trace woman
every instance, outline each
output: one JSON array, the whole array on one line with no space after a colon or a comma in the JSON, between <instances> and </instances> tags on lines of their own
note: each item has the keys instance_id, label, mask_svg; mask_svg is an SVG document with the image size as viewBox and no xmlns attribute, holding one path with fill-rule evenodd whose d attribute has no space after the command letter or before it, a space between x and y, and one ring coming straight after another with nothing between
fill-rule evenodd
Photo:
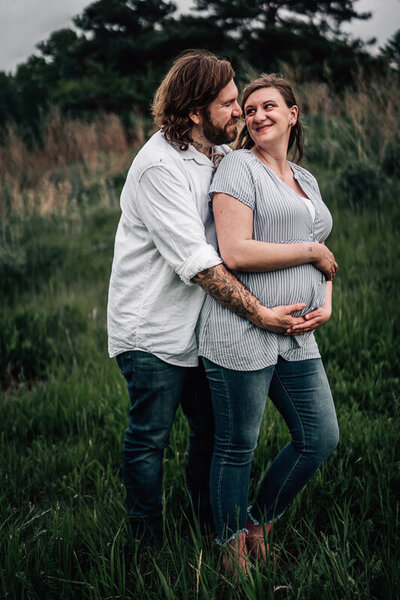
<instances>
[{"instance_id":1,"label":"woman","mask_svg":"<svg viewBox=\"0 0 400 600\"><path fill-rule=\"evenodd\" d=\"M264 331L221 307L211 297L207 297L199 321L199 349L206 368L212 394L216 426L214 452L211 473L211 500L219 543L225 547L223 562L228 571L234 569L230 556L245 570L248 552L265 559L264 540L272 524L284 511L326 458L332 453L338 443L338 427L331 393L312 330L329 320L331 311L332 279L337 268L334 257L323 243L333 226L330 214L322 200L316 179L303 168L287 160L287 153L295 148L301 161L303 146L303 132L297 104L291 87L284 79L273 75L263 75L245 88L242 103L245 125L239 137L237 148L223 159L214 178L210 192L221 256L239 279L268 307L304 302L304 321L289 331ZM247 509L250 468L268 394L286 422L292 438L270 465L251 506Z\"/></svg>"}]
</instances>

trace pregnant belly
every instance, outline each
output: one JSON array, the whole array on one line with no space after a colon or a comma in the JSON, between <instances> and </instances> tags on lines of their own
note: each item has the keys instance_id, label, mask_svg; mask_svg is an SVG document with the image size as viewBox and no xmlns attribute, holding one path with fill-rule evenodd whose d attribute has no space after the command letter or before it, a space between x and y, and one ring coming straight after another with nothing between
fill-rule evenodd
<instances>
[{"instance_id":1,"label":"pregnant belly","mask_svg":"<svg viewBox=\"0 0 400 600\"><path fill-rule=\"evenodd\" d=\"M265 273L238 273L237 275L243 282L265 306L271 308L275 306L292 304L302 302L306 304L306 308L298 314L303 314L321 306L324 301L326 293L326 281L324 275L312 265L308 264L282 270Z\"/></svg>"}]
</instances>

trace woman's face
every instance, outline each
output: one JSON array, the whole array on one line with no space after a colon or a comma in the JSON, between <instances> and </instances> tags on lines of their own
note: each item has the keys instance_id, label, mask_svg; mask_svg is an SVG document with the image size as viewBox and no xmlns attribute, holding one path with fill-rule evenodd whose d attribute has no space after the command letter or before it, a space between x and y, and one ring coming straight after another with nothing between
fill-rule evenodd
<instances>
[{"instance_id":1,"label":"woman's face","mask_svg":"<svg viewBox=\"0 0 400 600\"><path fill-rule=\"evenodd\" d=\"M262 147L280 144L287 146L291 128L296 123L298 111L298 106L288 107L281 93L276 88L270 87L258 89L249 95L244 107L244 115L247 128L250 136L256 145Z\"/></svg>"}]
</instances>

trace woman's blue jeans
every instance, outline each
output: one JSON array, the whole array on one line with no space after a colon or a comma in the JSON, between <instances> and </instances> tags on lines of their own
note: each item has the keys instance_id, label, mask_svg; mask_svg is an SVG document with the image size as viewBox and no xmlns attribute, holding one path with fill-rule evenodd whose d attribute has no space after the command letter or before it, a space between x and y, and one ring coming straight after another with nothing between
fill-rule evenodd
<instances>
[{"instance_id":1,"label":"woman's blue jeans","mask_svg":"<svg viewBox=\"0 0 400 600\"><path fill-rule=\"evenodd\" d=\"M225 543L238 532L245 529L247 513L250 471L254 451L256 447L265 405L268 394L284 419L292 436L291 440L273 460L260 485L255 499L248 513L253 522L259 524L271 522L279 517L324 461L334 450L338 442L338 427L334 405L329 385L321 359L314 359L299 361L286 361L280 357L276 365L255 371L236 371L221 367L203 358L211 391L215 422L215 437L210 479L211 502L219 543Z\"/></svg>"},{"instance_id":2,"label":"woman's blue jeans","mask_svg":"<svg viewBox=\"0 0 400 600\"><path fill-rule=\"evenodd\" d=\"M186 469L187 484L190 495L190 503L202 524L213 528L213 524L209 490L210 468L213 447L214 425L210 393L203 365L196 368L188 368L171 365L148 353L140 351L128 351L117 356L118 365L126 380L130 399L129 423L124 436L122 463L122 471L126 492L125 504L130 520L131 528L134 538L141 540L142 545L159 546L163 538L162 499L162 464L164 450L167 446L177 407L181 404L190 426L189 447Z\"/></svg>"}]
</instances>

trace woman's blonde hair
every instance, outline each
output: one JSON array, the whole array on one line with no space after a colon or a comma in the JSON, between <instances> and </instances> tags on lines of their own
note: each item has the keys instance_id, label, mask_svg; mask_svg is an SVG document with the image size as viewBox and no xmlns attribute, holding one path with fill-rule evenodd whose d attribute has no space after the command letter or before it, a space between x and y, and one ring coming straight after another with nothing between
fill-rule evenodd
<instances>
[{"instance_id":1,"label":"woman's blonde hair","mask_svg":"<svg viewBox=\"0 0 400 600\"><path fill-rule=\"evenodd\" d=\"M244 87L241 104L242 110L244 115L244 110L247 100L252 93L263 88L274 88L278 90L284 99L288 109L297 104L293 89L287 80L280 76L275 74L263 74L258 78ZM301 163L304 151L304 131L300 116L300 108L299 110L296 123L291 129L288 145L287 154L294 146L293 160L297 157L296 163ZM249 149L253 147L254 143L245 124L240 133L235 146L236 149L244 148Z\"/></svg>"}]
</instances>

